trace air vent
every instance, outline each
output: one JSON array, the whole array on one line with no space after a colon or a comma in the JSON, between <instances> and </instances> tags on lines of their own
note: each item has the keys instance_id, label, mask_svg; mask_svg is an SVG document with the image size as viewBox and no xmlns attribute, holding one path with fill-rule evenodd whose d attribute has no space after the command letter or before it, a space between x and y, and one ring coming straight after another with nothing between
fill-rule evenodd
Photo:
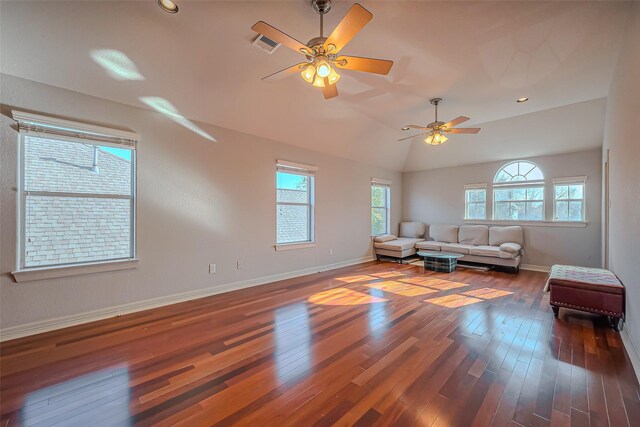
<instances>
[{"instance_id":1,"label":"air vent","mask_svg":"<svg viewBox=\"0 0 640 427\"><path fill-rule=\"evenodd\" d=\"M271 55L281 44L261 34L254 40L253 45Z\"/></svg>"}]
</instances>

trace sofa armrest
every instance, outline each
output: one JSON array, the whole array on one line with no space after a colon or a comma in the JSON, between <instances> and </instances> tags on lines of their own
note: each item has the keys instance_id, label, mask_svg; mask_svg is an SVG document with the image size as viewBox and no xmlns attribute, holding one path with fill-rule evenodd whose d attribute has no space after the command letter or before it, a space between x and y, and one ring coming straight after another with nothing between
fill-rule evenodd
<instances>
[{"instance_id":1,"label":"sofa armrest","mask_svg":"<svg viewBox=\"0 0 640 427\"><path fill-rule=\"evenodd\" d=\"M500 245L500 250L506 252L508 252L514 254L518 254L521 250L522 248L520 244L514 243L504 243Z\"/></svg>"},{"instance_id":2,"label":"sofa armrest","mask_svg":"<svg viewBox=\"0 0 640 427\"><path fill-rule=\"evenodd\" d=\"M383 234L385 235L380 235L375 237L373 241L381 243L394 240L398 239L397 238L397 237L393 235L387 234Z\"/></svg>"}]
</instances>

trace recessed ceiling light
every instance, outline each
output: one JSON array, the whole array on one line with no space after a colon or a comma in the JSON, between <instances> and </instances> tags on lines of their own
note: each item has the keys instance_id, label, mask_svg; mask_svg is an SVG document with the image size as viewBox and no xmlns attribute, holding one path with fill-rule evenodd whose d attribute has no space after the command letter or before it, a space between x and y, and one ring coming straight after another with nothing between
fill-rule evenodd
<instances>
[{"instance_id":1,"label":"recessed ceiling light","mask_svg":"<svg viewBox=\"0 0 640 427\"><path fill-rule=\"evenodd\" d=\"M528 101L529 98L527 97L522 97L517 99L517 103L523 103L527 101Z\"/></svg>"},{"instance_id":2,"label":"recessed ceiling light","mask_svg":"<svg viewBox=\"0 0 640 427\"><path fill-rule=\"evenodd\" d=\"M406 131L410 129L409 127L402 127L401 130Z\"/></svg>"},{"instance_id":3,"label":"recessed ceiling light","mask_svg":"<svg viewBox=\"0 0 640 427\"><path fill-rule=\"evenodd\" d=\"M172 13L172 14L176 13L180 10L179 9L176 3L175 3L171 0L158 0L158 4L165 12Z\"/></svg>"}]
</instances>

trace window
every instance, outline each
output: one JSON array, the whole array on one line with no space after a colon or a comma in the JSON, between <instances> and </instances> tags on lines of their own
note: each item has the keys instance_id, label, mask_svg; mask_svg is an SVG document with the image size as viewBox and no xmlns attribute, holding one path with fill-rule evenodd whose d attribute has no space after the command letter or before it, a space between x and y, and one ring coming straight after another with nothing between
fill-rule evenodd
<instances>
[{"instance_id":1,"label":"window","mask_svg":"<svg viewBox=\"0 0 640 427\"><path fill-rule=\"evenodd\" d=\"M287 245L299 243L310 243L314 241L314 174L317 168L290 162L278 161L276 176L276 223L276 245Z\"/></svg>"},{"instance_id":2,"label":"window","mask_svg":"<svg viewBox=\"0 0 640 427\"><path fill-rule=\"evenodd\" d=\"M561 179L554 180L554 221L576 221L580 222L585 221L585 205L584 200L585 178Z\"/></svg>"},{"instance_id":3,"label":"window","mask_svg":"<svg viewBox=\"0 0 640 427\"><path fill-rule=\"evenodd\" d=\"M371 184L371 235L373 236L385 234L389 233L390 225L390 217L389 213L390 209L390 188L391 182L377 179L372 179Z\"/></svg>"},{"instance_id":4,"label":"window","mask_svg":"<svg viewBox=\"0 0 640 427\"><path fill-rule=\"evenodd\" d=\"M19 124L21 142L20 211L19 220L20 270L65 265L74 265L135 258L135 144L138 137L134 133L114 130L19 112L13 112L14 117Z\"/></svg>"},{"instance_id":5,"label":"window","mask_svg":"<svg viewBox=\"0 0 640 427\"><path fill-rule=\"evenodd\" d=\"M531 162L523 161L517 161L508 164L499 170L494 179L493 202L493 218L496 220L541 221L545 219L544 208L544 177L540 168Z\"/></svg>"},{"instance_id":6,"label":"window","mask_svg":"<svg viewBox=\"0 0 640 427\"><path fill-rule=\"evenodd\" d=\"M473 186L466 186L465 193L465 219L470 220L486 220L486 185L478 186Z\"/></svg>"}]
</instances>

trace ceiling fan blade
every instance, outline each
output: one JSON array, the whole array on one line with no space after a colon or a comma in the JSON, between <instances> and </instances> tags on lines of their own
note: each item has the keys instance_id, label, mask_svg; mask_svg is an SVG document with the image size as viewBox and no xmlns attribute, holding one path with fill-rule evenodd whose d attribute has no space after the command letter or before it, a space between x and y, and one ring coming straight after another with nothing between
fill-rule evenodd
<instances>
[{"instance_id":1,"label":"ceiling fan blade","mask_svg":"<svg viewBox=\"0 0 640 427\"><path fill-rule=\"evenodd\" d=\"M336 48L328 52L335 54L340 51L373 17L372 13L367 10L359 4L357 3L353 5L345 16L327 39L323 45L327 51L330 44Z\"/></svg>"},{"instance_id":2,"label":"ceiling fan blade","mask_svg":"<svg viewBox=\"0 0 640 427\"><path fill-rule=\"evenodd\" d=\"M426 130L430 130L430 128L422 126L414 125L407 125L406 127L415 129Z\"/></svg>"},{"instance_id":3,"label":"ceiling fan blade","mask_svg":"<svg viewBox=\"0 0 640 427\"><path fill-rule=\"evenodd\" d=\"M480 128L453 128L455 129L450 129L447 131L448 133L459 134L476 134L482 129Z\"/></svg>"},{"instance_id":4,"label":"ceiling fan blade","mask_svg":"<svg viewBox=\"0 0 640 427\"><path fill-rule=\"evenodd\" d=\"M273 81L282 79L296 73L301 73L303 69L302 67L309 64L306 62L301 62L303 63L296 64L292 66L278 71L262 78L261 80L268 80Z\"/></svg>"},{"instance_id":5,"label":"ceiling fan blade","mask_svg":"<svg viewBox=\"0 0 640 427\"><path fill-rule=\"evenodd\" d=\"M324 98L329 99L338 96L338 92L337 87L335 83L331 85L330 86L328 77L324 77L324 86L322 89Z\"/></svg>"},{"instance_id":6,"label":"ceiling fan blade","mask_svg":"<svg viewBox=\"0 0 640 427\"><path fill-rule=\"evenodd\" d=\"M286 46L300 53L303 53L303 50L307 50L307 46L290 36L283 32L268 24L263 21L259 21L251 27L252 30Z\"/></svg>"},{"instance_id":7,"label":"ceiling fan blade","mask_svg":"<svg viewBox=\"0 0 640 427\"><path fill-rule=\"evenodd\" d=\"M335 65L340 68L371 73L383 75L387 75L393 65L393 61L371 58L348 56L340 56L335 60ZM340 63L346 61L344 65Z\"/></svg>"},{"instance_id":8,"label":"ceiling fan blade","mask_svg":"<svg viewBox=\"0 0 640 427\"><path fill-rule=\"evenodd\" d=\"M430 134L432 132L424 132L426 133L422 133L418 134L403 138L402 138L397 141L402 141L413 138L421 136Z\"/></svg>"},{"instance_id":9,"label":"ceiling fan blade","mask_svg":"<svg viewBox=\"0 0 640 427\"><path fill-rule=\"evenodd\" d=\"M467 121L471 119L469 118L464 116L460 116L444 124L443 127L450 128Z\"/></svg>"}]
</instances>

